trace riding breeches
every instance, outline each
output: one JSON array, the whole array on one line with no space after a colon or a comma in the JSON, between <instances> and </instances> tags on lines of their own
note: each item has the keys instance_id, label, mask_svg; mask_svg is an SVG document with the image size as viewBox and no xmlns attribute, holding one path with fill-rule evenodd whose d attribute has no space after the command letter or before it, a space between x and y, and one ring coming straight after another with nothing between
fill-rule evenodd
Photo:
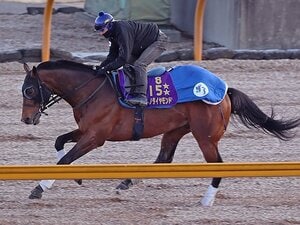
<instances>
[{"instance_id":1,"label":"riding breeches","mask_svg":"<svg viewBox=\"0 0 300 225\"><path fill-rule=\"evenodd\" d=\"M147 78L146 74L147 66L153 62L153 61L161 55L161 53L165 51L168 39L166 35L162 32L160 30L159 35L157 41L153 42L148 48L144 50L140 57L136 59L133 63L134 67L135 67L136 83L137 87L135 88L135 92L138 93L146 94L147 88Z\"/></svg>"}]
</instances>

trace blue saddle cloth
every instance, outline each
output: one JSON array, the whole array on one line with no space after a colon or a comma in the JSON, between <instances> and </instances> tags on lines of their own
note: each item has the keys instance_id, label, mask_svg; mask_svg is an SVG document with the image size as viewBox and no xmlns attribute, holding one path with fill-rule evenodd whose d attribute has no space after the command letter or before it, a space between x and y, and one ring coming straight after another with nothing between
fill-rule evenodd
<instances>
[{"instance_id":1,"label":"blue saddle cloth","mask_svg":"<svg viewBox=\"0 0 300 225\"><path fill-rule=\"evenodd\" d=\"M228 86L224 81L209 71L199 66L191 65L184 65L180 66L177 66L168 71L161 67L153 69L148 72L148 84L147 93L148 103L147 108L169 108L179 103L195 101L202 101L206 103L215 105L220 103L224 98L227 92ZM121 96L119 99L120 104L129 108L135 108L132 106L127 104L126 101L131 98L130 89L126 86L130 86L129 81L122 70L118 70L118 73L114 73L114 78Z\"/></svg>"},{"instance_id":2,"label":"blue saddle cloth","mask_svg":"<svg viewBox=\"0 0 300 225\"><path fill-rule=\"evenodd\" d=\"M220 78L211 72L199 66L191 65L185 65L183 66L179 66L175 67L172 71L170 71L173 82L178 95L178 103L201 100L208 104L212 104L215 105L220 103L224 98L227 92L228 87L226 83Z\"/></svg>"}]
</instances>

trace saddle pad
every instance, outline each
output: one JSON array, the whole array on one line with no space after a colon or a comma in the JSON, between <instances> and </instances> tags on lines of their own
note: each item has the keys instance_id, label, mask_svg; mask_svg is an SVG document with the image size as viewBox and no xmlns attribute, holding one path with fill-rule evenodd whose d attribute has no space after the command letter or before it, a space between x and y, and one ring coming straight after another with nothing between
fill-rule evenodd
<instances>
[{"instance_id":1,"label":"saddle pad","mask_svg":"<svg viewBox=\"0 0 300 225\"><path fill-rule=\"evenodd\" d=\"M180 66L176 66L169 71L162 71L162 75L152 76L148 76L148 85L147 92L148 104L147 108L169 108L175 105L175 104L200 100L208 104L216 105L220 103L224 98L227 92L228 87L226 83L221 79L209 71L199 66L191 65L184 65ZM118 74L115 78L118 84L118 88L122 97L119 100L120 104L129 108L135 108L129 105L123 100L133 98L130 94L130 88L126 88L126 86L130 86L128 78L124 74L123 70L118 70Z\"/></svg>"}]
</instances>

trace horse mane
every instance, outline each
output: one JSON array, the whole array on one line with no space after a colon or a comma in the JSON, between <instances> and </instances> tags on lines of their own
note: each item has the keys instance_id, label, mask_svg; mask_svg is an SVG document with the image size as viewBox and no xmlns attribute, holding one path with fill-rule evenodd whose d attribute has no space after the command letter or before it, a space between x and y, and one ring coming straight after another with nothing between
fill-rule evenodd
<instances>
[{"instance_id":1,"label":"horse mane","mask_svg":"<svg viewBox=\"0 0 300 225\"><path fill-rule=\"evenodd\" d=\"M48 61L40 63L37 67L38 70L52 70L63 69L76 70L76 71L80 70L85 71L89 73L91 73L95 72L92 65L87 65L80 63L72 61L64 60L58 60L56 61Z\"/></svg>"}]
</instances>

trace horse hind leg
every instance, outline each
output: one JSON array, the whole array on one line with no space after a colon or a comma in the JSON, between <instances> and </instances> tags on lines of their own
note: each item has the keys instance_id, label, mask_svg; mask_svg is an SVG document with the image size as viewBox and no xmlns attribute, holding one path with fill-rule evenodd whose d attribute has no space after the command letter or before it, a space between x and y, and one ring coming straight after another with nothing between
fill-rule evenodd
<instances>
[{"instance_id":1,"label":"horse hind leg","mask_svg":"<svg viewBox=\"0 0 300 225\"><path fill-rule=\"evenodd\" d=\"M181 138L186 134L190 132L189 126L187 125L182 127L181 127L171 131L164 134L161 141L161 148L159 153L154 163L171 163L173 159L175 152L177 146ZM125 179L116 187L117 189L124 190L129 189L129 187L136 183L131 180L133 179Z\"/></svg>"},{"instance_id":2,"label":"horse hind leg","mask_svg":"<svg viewBox=\"0 0 300 225\"><path fill-rule=\"evenodd\" d=\"M212 181L203 197L200 202L204 206L212 206L214 202L216 195L218 191L219 185L221 181L222 178L218 177L214 177L213 179L212 177ZM216 149L217 155L218 160L215 162L222 163L223 161L218 151ZM208 161L207 161L208 163L210 162Z\"/></svg>"},{"instance_id":3,"label":"horse hind leg","mask_svg":"<svg viewBox=\"0 0 300 225\"><path fill-rule=\"evenodd\" d=\"M201 112L193 113L194 117L191 117L191 121L190 121L192 133L196 140L202 152L205 159L208 163L219 163L223 162L220 154L218 150L218 143L224 133L228 123L230 114L228 105L223 105L223 109L219 106L213 106L205 105L201 108ZM214 202L218 189L221 179L220 177L215 177L209 186L207 191L203 197L200 202L204 206L212 206ZM200 114L202 116L196 116Z\"/></svg>"},{"instance_id":4,"label":"horse hind leg","mask_svg":"<svg viewBox=\"0 0 300 225\"><path fill-rule=\"evenodd\" d=\"M55 148L57 152L56 153L58 161L63 157L66 153L64 149L64 145L67 143L72 142L77 142L79 139L81 134L79 130L77 129L71 132L58 136L55 142ZM29 194L29 199L38 199L42 198L42 194L45 190L50 189L53 185L55 181L56 180L41 180L37 186L32 190L30 196ZM74 181L76 182L80 185L82 184L82 180L80 179Z\"/></svg>"},{"instance_id":5,"label":"horse hind leg","mask_svg":"<svg viewBox=\"0 0 300 225\"><path fill-rule=\"evenodd\" d=\"M201 140L197 139L198 143L206 161L209 163L222 163L223 161L218 151L217 144L217 142L213 142L209 140L209 138L208 137L206 141L202 138ZM213 204L222 178L220 177L214 177L206 192L200 202L202 206L212 206Z\"/></svg>"}]
</instances>

